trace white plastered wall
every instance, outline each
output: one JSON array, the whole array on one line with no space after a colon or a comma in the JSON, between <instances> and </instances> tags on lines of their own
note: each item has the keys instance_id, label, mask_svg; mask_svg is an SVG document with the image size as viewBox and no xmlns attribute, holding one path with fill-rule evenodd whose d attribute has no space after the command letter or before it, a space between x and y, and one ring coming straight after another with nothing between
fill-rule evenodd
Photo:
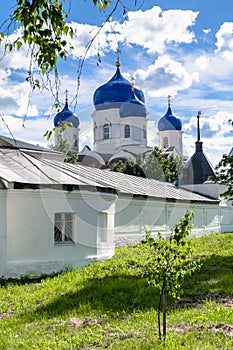
<instances>
[{"instance_id":1,"label":"white plastered wall","mask_svg":"<svg viewBox=\"0 0 233 350\"><path fill-rule=\"evenodd\" d=\"M134 199L124 196L126 197L118 198L116 205L115 230L115 242L117 246L130 244L140 242L143 237L145 237L146 230L150 231L154 234L161 233L165 236L169 233L188 210L193 210L194 214L192 234L194 236L203 235L218 232L229 232L233 231L233 208L226 207L222 207L217 204L204 204L184 203L160 201L155 199Z\"/></svg>"},{"instance_id":2,"label":"white plastered wall","mask_svg":"<svg viewBox=\"0 0 233 350\"><path fill-rule=\"evenodd\" d=\"M48 190L7 190L7 262L5 270L5 276L17 277L21 275L38 275L42 273L50 273L66 269L84 266L86 264L91 261L102 258L110 257L114 254L113 233L114 229L115 195L106 193L83 191L78 191L68 192L46 189ZM68 244L54 244L54 214L57 212L72 212L76 213L74 243ZM98 219L98 214L101 212L105 213L107 217L106 239L103 241L97 237Z\"/></svg>"},{"instance_id":3,"label":"white plastered wall","mask_svg":"<svg viewBox=\"0 0 233 350\"><path fill-rule=\"evenodd\" d=\"M6 190L0 190L0 277L4 275L5 270L6 266L7 252L7 240L6 236L7 232L6 215Z\"/></svg>"}]
</instances>

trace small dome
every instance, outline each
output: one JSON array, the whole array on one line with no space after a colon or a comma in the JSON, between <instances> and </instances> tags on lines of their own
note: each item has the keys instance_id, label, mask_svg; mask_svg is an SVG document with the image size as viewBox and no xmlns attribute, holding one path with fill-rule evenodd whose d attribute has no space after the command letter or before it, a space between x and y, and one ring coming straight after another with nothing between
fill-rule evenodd
<instances>
[{"instance_id":1,"label":"small dome","mask_svg":"<svg viewBox=\"0 0 233 350\"><path fill-rule=\"evenodd\" d=\"M144 117L146 118L147 113L145 105L135 96L134 90L131 90L131 95L129 100L125 102L122 103L120 108L119 113L121 118L128 117Z\"/></svg>"},{"instance_id":2,"label":"small dome","mask_svg":"<svg viewBox=\"0 0 233 350\"><path fill-rule=\"evenodd\" d=\"M112 108L119 108L122 102L127 101L130 97L132 84L126 79L121 75L120 68L118 63L116 72L112 78L105 84L97 88L94 93L93 100L96 110L100 110ZM135 88L135 95L140 101L144 103L145 99L142 90Z\"/></svg>"},{"instance_id":3,"label":"small dome","mask_svg":"<svg viewBox=\"0 0 233 350\"><path fill-rule=\"evenodd\" d=\"M78 128L80 123L79 119L73 112L69 110L68 105L68 101L66 101L65 104L64 108L59 113L58 112L54 118L54 126L56 127L60 125L60 123L65 123L69 122L73 124L73 128L74 127Z\"/></svg>"},{"instance_id":4,"label":"small dome","mask_svg":"<svg viewBox=\"0 0 233 350\"><path fill-rule=\"evenodd\" d=\"M176 117L172 114L172 111L170 106L168 106L168 109L165 115L160 119L158 123L158 127L159 131L172 130L181 130L182 128L182 124L180 119Z\"/></svg>"}]
</instances>

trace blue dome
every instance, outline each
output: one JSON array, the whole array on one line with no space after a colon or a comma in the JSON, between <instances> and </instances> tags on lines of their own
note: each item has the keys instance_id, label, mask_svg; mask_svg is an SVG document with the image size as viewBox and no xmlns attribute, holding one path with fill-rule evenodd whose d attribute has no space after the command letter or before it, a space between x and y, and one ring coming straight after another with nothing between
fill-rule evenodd
<instances>
[{"instance_id":1,"label":"blue dome","mask_svg":"<svg viewBox=\"0 0 233 350\"><path fill-rule=\"evenodd\" d=\"M138 99L135 95L134 91L131 88L131 95L129 100L125 102L122 103L120 108L119 113L121 118L128 117L144 117L146 118L147 113L145 105L140 101Z\"/></svg>"},{"instance_id":2,"label":"blue dome","mask_svg":"<svg viewBox=\"0 0 233 350\"><path fill-rule=\"evenodd\" d=\"M182 125L181 120L173 115L170 106L169 106L166 114L160 119L158 123L158 127L159 131L172 130L180 130L182 129Z\"/></svg>"},{"instance_id":3,"label":"blue dome","mask_svg":"<svg viewBox=\"0 0 233 350\"><path fill-rule=\"evenodd\" d=\"M122 102L126 101L130 98L131 94L132 84L126 79L122 76L118 65L116 72L112 78L105 84L97 88L93 96L93 100L96 110L100 110L112 108L119 108ZM135 95L141 102L145 103L144 93L139 89L135 87Z\"/></svg>"},{"instance_id":4,"label":"blue dome","mask_svg":"<svg viewBox=\"0 0 233 350\"><path fill-rule=\"evenodd\" d=\"M69 110L68 106L68 102L66 101L65 105L62 111L56 114L56 115L54 118L54 126L56 127L60 125L61 123L65 123L69 122L73 124L73 127L78 127L80 123L79 119L73 112Z\"/></svg>"}]
</instances>

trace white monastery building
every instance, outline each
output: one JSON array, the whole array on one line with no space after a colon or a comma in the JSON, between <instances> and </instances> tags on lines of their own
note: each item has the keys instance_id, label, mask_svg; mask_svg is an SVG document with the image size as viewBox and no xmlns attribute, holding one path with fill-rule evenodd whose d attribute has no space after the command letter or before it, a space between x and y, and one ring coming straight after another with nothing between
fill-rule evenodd
<instances>
[{"instance_id":1,"label":"white monastery building","mask_svg":"<svg viewBox=\"0 0 233 350\"><path fill-rule=\"evenodd\" d=\"M87 147L79 152L79 136L80 120L69 109L67 95L64 109L54 117L54 126L60 129L55 140L58 146L63 138L68 142L72 151L78 152L81 165L64 163L65 154L51 149L46 149L23 142L0 136L0 277L19 277L23 275L35 276L83 266L94 261L111 257L114 253L114 247L120 245L135 244L145 237L146 230L150 230L154 236L159 232L166 236L189 209L194 210L193 235L200 235L216 232L233 232L233 210L232 203L218 199L222 190L220 186L207 181L211 169L203 152L199 127L195 153L187 163L179 180L180 186L152 179L137 177L113 172L108 169L113 162L135 158L137 154L150 152L151 148L147 144L147 112L143 92L121 75L119 59L117 61L115 74L107 83L96 89L93 99L95 108L93 115L94 150ZM183 156L182 137L182 122L172 114L169 97L167 113L158 122L158 132L159 146L165 153ZM62 125L67 122L71 123L71 127L63 129Z\"/></svg>"}]
</instances>

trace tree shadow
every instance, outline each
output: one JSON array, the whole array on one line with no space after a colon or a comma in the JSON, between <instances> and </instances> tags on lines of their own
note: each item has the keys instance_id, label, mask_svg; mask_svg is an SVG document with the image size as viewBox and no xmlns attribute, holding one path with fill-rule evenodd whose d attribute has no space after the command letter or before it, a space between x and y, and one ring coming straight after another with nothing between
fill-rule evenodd
<instances>
[{"instance_id":1,"label":"tree shadow","mask_svg":"<svg viewBox=\"0 0 233 350\"><path fill-rule=\"evenodd\" d=\"M87 315L93 313L101 315L108 314L114 315L129 314L134 310L144 310L154 308L156 309L158 304L158 289L148 285L146 278L141 275L128 276L127 274L121 274L116 272L116 274L99 278L91 278L86 280L82 288L77 287L75 292L69 292L59 295L51 301L43 305L39 305L31 312L25 311L21 316L30 320L47 318L62 317L67 317L74 312L78 315ZM200 271L185 279L182 298L180 302L176 303L170 299L169 304L170 308L177 307L193 307L197 304L203 303L208 299L218 300L217 296L232 295L232 285L233 279L232 275L233 263L233 257L226 257L215 255L209 257L203 257L200 259L202 266Z\"/></svg>"},{"instance_id":2,"label":"tree shadow","mask_svg":"<svg viewBox=\"0 0 233 350\"><path fill-rule=\"evenodd\" d=\"M232 298L233 294L232 290L233 280L233 256L222 256L214 254L210 256L200 256L201 269L195 272L192 276L188 276L185 280L181 301L176 303L182 307L191 307L198 303L199 304L204 302L207 300L213 300L221 302L225 297Z\"/></svg>"},{"instance_id":3,"label":"tree shadow","mask_svg":"<svg viewBox=\"0 0 233 350\"><path fill-rule=\"evenodd\" d=\"M62 295L58 295L53 301L45 305L40 305L31 313L26 315L30 318L43 319L46 314L50 318L68 315L74 310L78 314L90 313L94 312L100 315L107 314L115 314L119 315L132 312L135 309L146 309L156 307L158 299L158 289L149 287L146 279L141 277L130 277L127 275L120 274L112 276L106 276L100 279L90 279L86 281L84 287L74 292L68 292Z\"/></svg>"},{"instance_id":4,"label":"tree shadow","mask_svg":"<svg viewBox=\"0 0 233 350\"><path fill-rule=\"evenodd\" d=\"M57 272L52 273L54 274L43 274L37 277L21 276L23 277L17 278L0 278L0 287L6 287L10 285L15 286L17 286L29 284L35 284L40 283L44 280L48 279L52 279L52 278L57 276L61 273Z\"/></svg>"}]
</instances>

